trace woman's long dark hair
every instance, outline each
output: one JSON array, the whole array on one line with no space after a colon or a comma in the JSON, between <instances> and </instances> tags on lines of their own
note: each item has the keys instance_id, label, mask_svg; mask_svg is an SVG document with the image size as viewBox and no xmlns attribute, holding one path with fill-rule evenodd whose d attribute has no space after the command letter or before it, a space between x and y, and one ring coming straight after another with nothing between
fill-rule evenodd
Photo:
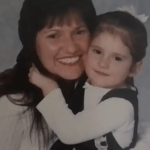
<instances>
[{"instance_id":1,"label":"woman's long dark hair","mask_svg":"<svg viewBox=\"0 0 150 150\"><path fill-rule=\"evenodd\" d=\"M70 85L73 87L68 80L68 89L65 85L66 81L52 74L45 69L39 59L36 53L35 46L35 42L37 33L42 29L47 26L52 27L57 19L60 25L64 23L68 18L68 14L77 13L86 24L90 32L93 31L95 19L96 15L94 7L91 0L25 0L22 8L20 13L19 28L18 28L20 40L21 40L23 47L17 58L17 62L15 66L11 69L6 70L0 74L0 97L6 95L12 103L22 106L27 106L27 111L31 112L33 120L30 132L30 137L34 128L37 132L38 136L39 147L43 146L45 147L49 145L51 138L52 140L51 134L52 135L48 128L48 126L40 113L36 108L37 104L42 100L43 96L42 92L39 88L35 86L30 83L28 77L29 69L32 63L34 63L41 73L46 76L54 78L58 83L63 92L64 96L67 97L71 92L69 91ZM17 94L21 93L23 96L21 100L16 100L11 98L11 94ZM43 140L41 141L41 136Z\"/></svg>"}]
</instances>

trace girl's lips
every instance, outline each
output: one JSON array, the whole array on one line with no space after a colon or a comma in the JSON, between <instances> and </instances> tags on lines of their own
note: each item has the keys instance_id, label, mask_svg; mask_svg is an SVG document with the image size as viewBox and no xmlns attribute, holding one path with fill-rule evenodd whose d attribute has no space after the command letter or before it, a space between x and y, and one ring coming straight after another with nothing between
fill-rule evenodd
<instances>
[{"instance_id":1,"label":"girl's lips","mask_svg":"<svg viewBox=\"0 0 150 150\"><path fill-rule=\"evenodd\" d=\"M96 73L102 76L109 76L109 74L99 71L97 71L95 70Z\"/></svg>"},{"instance_id":2,"label":"girl's lips","mask_svg":"<svg viewBox=\"0 0 150 150\"><path fill-rule=\"evenodd\" d=\"M80 60L81 56L82 55L77 55L79 56L69 57L61 58L57 59L58 61L59 62L66 65L74 65L75 64Z\"/></svg>"}]
</instances>

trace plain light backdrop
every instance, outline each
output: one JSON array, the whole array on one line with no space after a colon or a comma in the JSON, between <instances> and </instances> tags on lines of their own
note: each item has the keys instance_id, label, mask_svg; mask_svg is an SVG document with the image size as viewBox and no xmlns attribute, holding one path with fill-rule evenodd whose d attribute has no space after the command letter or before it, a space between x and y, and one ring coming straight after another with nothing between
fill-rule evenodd
<instances>
[{"instance_id":1,"label":"plain light backdrop","mask_svg":"<svg viewBox=\"0 0 150 150\"><path fill-rule=\"evenodd\" d=\"M0 0L0 72L8 68L12 67L15 63L16 57L22 47L18 37L18 24L19 14L23 1L24 0ZM147 54L143 62L143 66L141 71L139 75L135 78L135 83L138 88L139 92L139 106L140 112L139 112L141 121L142 120L146 120L150 121L150 46L148 46L147 50ZM137 11L138 14L143 14L150 15L150 1L148 0L93 0L94 5L98 14L103 13L110 11L117 10L118 7L128 6L133 5ZM150 16L148 20L145 24L148 34L148 41L150 45L150 42L149 36L150 34Z\"/></svg>"}]
</instances>

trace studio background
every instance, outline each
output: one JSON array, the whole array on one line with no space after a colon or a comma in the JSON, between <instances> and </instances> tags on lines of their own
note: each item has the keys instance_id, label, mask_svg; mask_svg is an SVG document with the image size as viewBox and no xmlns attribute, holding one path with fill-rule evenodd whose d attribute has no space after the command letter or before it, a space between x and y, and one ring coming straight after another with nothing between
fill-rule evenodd
<instances>
[{"instance_id":1,"label":"studio background","mask_svg":"<svg viewBox=\"0 0 150 150\"><path fill-rule=\"evenodd\" d=\"M22 47L22 46L19 40L18 33L18 24L19 14L23 1L24 0L0 0L0 72L8 68L12 67L15 63L17 54L18 54ZM150 46L149 47L148 45L146 57L143 62L143 66L141 71L139 75L137 76L135 80L135 84L138 88L139 92L139 106L140 112L139 112L141 121L142 120L146 120L150 121ZM110 11L116 10L119 7L133 5L137 11L138 14L143 14L150 15L150 1L148 0L93 0L94 5L98 14L103 13ZM148 20L145 24L148 34L148 40L149 46L150 44L150 16Z\"/></svg>"}]
</instances>

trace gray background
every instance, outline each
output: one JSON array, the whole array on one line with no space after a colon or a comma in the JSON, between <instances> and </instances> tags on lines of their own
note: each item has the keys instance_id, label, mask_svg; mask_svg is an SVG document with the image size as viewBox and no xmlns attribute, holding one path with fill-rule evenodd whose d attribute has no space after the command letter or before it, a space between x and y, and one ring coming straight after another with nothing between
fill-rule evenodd
<instances>
[{"instance_id":1,"label":"gray background","mask_svg":"<svg viewBox=\"0 0 150 150\"><path fill-rule=\"evenodd\" d=\"M18 32L17 30L18 26L19 12L21 8L23 0L0 0L0 72L8 68L12 67L15 63L15 61L16 57L22 46L18 38ZM149 120L150 122L150 108L149 110L150 104L150 53L150 45L147 49L147 53L146 57L143 62L143 66L141 71L139 75L136 78L136 79L135 83L139 90L139 95L140 115L140 119L143 120ZM133 5L139 14L141 14L145 13L146 15L150 15L150 1L148 0L93 0L97 13L98 14L117 9L117 7L120 7L128 5ZM150 34L150 18L149 18L145 25L147 29L148 34L149 36ZM150 44L150 40L148 36L148 40Z\"/></svg>"}]
</instances>

